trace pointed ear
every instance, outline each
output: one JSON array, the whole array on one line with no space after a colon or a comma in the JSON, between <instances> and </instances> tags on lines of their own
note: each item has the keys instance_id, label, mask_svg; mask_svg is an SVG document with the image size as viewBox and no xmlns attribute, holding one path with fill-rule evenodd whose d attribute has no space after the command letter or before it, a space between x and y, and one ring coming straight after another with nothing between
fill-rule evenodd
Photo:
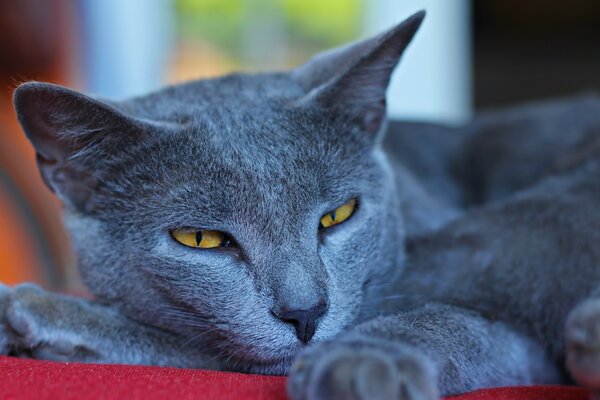
<instances>
[{"instance_id":1,"label":"pointed ear","mask_svg":"<svg viewBox=\"0 0 600 400\"><path fill-rule=\"evenodd\" d=\"M141 125L139 121L123 113L107 103L94 99L72 90L53 84L30 82L20 85L15 91L13 100L17 115L23 129L36 150L38 166L43 179L50 189L56 193L66 205L82 210L94 207L90 203L91 195L97 183L93 170L81 160L81 155L99 142L110 141L111 137L131 135L140 132Z\"/></svg>"},{"instance_id":2,"label":"pointed ear","mask_svg":"<svg viewBox=\"0 0 600 400\"><path fill-rule=\"evenodd\" d=\"M311 103L334 110L339 111L355 120L363 131L373 134L378 133L385 119L386 107L386 92L392 73L425 17L425 11L420 11L393 28L378 36L323 53L293 71L292 76L308 93L300 102L304 104Z\"/></svg>"}]
</instances>

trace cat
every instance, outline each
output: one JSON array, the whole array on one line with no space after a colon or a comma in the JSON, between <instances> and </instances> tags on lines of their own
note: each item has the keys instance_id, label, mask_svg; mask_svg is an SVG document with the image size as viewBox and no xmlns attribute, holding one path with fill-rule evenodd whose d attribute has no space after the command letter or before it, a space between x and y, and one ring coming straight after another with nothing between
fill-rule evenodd
<instances>
[{"instance_id":1,"label":"cat","mask_svg":"<svg viewBox=\"0 0 600 400\"><path fill-rule=\"evenodd\" d=\"M550 173L533 175L518 194L492 190L505 184L495 172L516 164L488 161L480 176L462 172L467 193L479 193L472 198L486 199L489 193L502 193L507 198L467 211L460 209L461 196L448 175L419 181L425 170L385 150L386 117L385 92L391 74L425 16L421 11L382 35L319 55L291 72L234 75L176 85L150 95L121 102L99 100L59 86L25 82L15 91L15 106L22 127L35 148L41 176L64 204L64 218L77 253L82 278L97 299L90 301L46 292L35 286L0 287L0 352L57 360L165 365L288 375L288 391L293 399L350 398L390 398L427 399L489 386L565 382L561 364L565 355L572 377L589 386L597 386L597 319L600 303L594 296L598 280L600 216L600 168L596 132L585 136L589 144L575 147L564 158ZM458 138L439 145L440 158L475 157L482 142L467 130L446 128ZM390 123L390 131L411 127Z\"/></svg>"},{"instance_id":2,"label":"cat","mask_svg":"<svg viewBox=\"0 0 600 400\"><path fill-rule=\"evenodd\" d=\"M98 300L134 320L192 341L185 346L199 348L213 358L225 358L229 369L285 374L294 356L309 343L331 338L352 324L359 311L364 289L403 259L403 244L406 224L419 231L441 225L453 215L446 207L426 198L426 193L412 188L409 175L396 177L379 144L385 123L385 90L391 73L424 17L419 13L383 35L321 55L290 72L233 75L172 86L154 94L118 103L94 99L65 88L41 83L26 83L16 90L14 100L19 120L36 150L41 177L64 204L64 220L77 253L82 279ZM178 229L205 228L226 233L230 245L208 250L190 248L173 239ZM353 199L359 200L354 213L344 224L319 229L321 218ZM427 210L403 217L401 207L410 202ZM18 324L14 304L7 311L14 329ZM397 186L407 187L399 199Z\"/></svg>"}]
</instances>

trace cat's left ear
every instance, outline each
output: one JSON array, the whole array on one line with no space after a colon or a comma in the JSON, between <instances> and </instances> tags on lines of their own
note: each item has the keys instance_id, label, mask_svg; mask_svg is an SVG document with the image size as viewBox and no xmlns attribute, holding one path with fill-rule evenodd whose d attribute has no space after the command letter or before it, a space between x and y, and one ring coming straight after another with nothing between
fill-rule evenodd
<instances>
[{"instance_id":1,"label":"cat's left ear","mask_svg":"<svg viewBox=\"0 0 600 400\"><path fill-rule=\"evenodd\" d=\"M138 140L142 132L147 131L147 123L130 116L104 101L97 100L73 90L53 84L34 82L19 85L14 94L14 106L24 132L35 148L38 166L43 179L50 189L55 192L65 205L82 210L93 207L91 200L97 181L95 172L105 159L121 148Z\"/></svg>"},{"instance_id":2,"label":"cat's left ear","mask_svg":"<svg viewBox=\"0 0 600 400\"><path fill-rule=\"evenodd\" d=\"M402 55L420 26L425 16L425 11L420 11L398 25L378 36L323 53L318 55L305 64L292 71L292 78L302 85L308 93L299 101L303 104L311 103L343 113L359 124L361 130L374 135L379 132L386 115L386 91L392 74Z\"/></svg>"}]
</instances>

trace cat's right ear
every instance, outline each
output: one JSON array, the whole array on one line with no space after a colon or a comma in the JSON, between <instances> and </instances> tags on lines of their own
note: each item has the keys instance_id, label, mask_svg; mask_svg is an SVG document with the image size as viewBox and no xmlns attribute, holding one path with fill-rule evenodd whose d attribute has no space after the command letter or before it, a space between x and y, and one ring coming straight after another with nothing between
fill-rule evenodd
<instances>
[{"instance_id":1,"label":"cat's right ear","mask_svg":"<svg viewBox=\"0 0 600 400\"><path fill-rule=\"evenodd\" d=\"M48 186L66 205L82 210L90 210L93 206L92 195L97 182L93 167L85 164L83 154L102 141L112 141L116 147L119 143L113 137L131 135L141 131L139 122L110 105L67 88L47 83L29 82L19 86L14 93L14 106L22 128L36 150L38 166L43 179Z\"/></svg>"},{"instance_id":2,"label":"cat's right ear","mask_svg":"<svg viewBox=\"0 0 600 400\"><path fill-rule=\"evenodd\" d=\"M300 104L312 104L343 116L356 123L362 131L373 136L380 132L386 115L386 92L392 73L405 50L419 28L425 16L425 11L420 11L389 30L377 36L320 54L291 72L292 78L302 86L307 94L300 100Z\"/></svg>"}]
</instances>

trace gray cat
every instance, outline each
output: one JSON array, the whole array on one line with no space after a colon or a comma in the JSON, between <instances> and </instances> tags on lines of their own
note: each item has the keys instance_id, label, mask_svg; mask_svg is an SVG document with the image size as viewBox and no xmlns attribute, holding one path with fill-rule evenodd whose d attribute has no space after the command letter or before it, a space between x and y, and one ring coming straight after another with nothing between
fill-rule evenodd
<instances>
[{"instance_id":1,"label":"gray cat","mask_svg":"<svg viewBox=\"0 0 600 400\"><path fill-rule=\"evenodd\" d=\"M554 168L553 160L540 160L550 172L533 176L518 194L502 192L508 199L465 212L461 211L462 193L497 193L493 188L506 186L502 179L491 179L485 189L460 167L456 173L466 188L457 188L443 164L468 159L478 147L477 134L464 129L443 128L458 135L430 149L440 156L426 166L399 158L398 141L382 139L386 129L385 92L390 75L425 15L419 12L383 35L322 54L289 73L237 74L173 86L147 96L117 103L95 99L51 84L26 83L15 91L15 106L24 131L34 145L42 178L64 203L64 218L77 253L82 277L97 299L89 301L48 293L32 285L0 289L0 352L57 360L168 365L290 375L288 387L292 398L427 399L489 386L563 382L565 354L571 374L582 383L596 387L600 378L599 327L600 300L594 298L600 278L600 209L600 156L598 131L592 132ZM477 178L498 177L508 162L489 162ZM397 140L411 124L390 124Z\"/></svg>"}]
</instances>

